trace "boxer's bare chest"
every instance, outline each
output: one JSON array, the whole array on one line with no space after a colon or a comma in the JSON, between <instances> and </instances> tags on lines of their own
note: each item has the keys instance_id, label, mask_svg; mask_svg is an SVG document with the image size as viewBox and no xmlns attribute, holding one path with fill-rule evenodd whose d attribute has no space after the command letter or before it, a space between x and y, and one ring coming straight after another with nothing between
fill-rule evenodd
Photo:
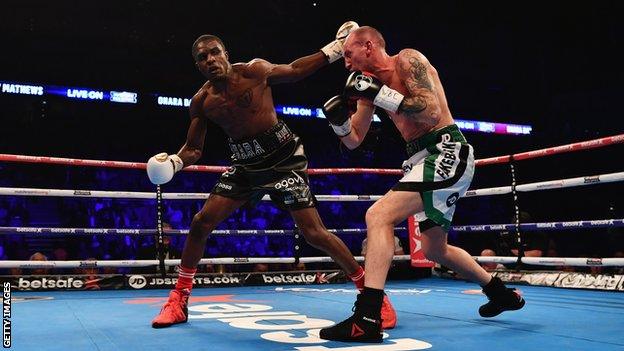
<instances>
[{"instance_id":1,"label":"boxer's bare chest","mask_svg":"<svg viewBox=\"0 0 624 351\"><path fill-rule=\"evenodd\" d=\"M235 139L249 135L257 134L257 132L262 131L273 123L265 120L268 118L264 110L268 99L268 105L272 105L271 95L269 89L264 80L246 78L241 75L237 75L220 89L214 86L210 86L206 87L206 95L202 107L204 114L207 118L221 127L231 137Z\"/></svg>"},{"instance_id":2,"label":"boxer's bare chest","mask_svg":"<svg viewBox=\"0 0 624 351\"><path fill-rule=\"evenodd\" d=\"M412 114L407 114L400 112L393 113L388 111L388 115L395 125L404 139L408 141L429 131L436 123L436 121L429 118L429 111L425 110L420 113ZM393 89L403 94L406 98L410 98L412 95L406 87L405 77L401 77L398 73L398 69L394 73L386 84Z\"/></svg>"}]
</instances>

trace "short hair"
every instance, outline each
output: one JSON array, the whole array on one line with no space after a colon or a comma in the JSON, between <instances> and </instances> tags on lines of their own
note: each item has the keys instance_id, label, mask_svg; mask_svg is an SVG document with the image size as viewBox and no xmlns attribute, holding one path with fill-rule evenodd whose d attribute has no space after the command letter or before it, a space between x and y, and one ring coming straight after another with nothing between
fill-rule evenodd
<instances>
[{"instance_id":1,"label":"short hair","mask_svg":"<svg viewBox=\"0 0 624 351\"><path fill-rule=\"evenodd\" d=\"M372 27L368 26L362 26L357 29L353 32L358 38L366 37L366 38L372 40L370 41L376 42L383 48L387 47L386 46L385 39L384 39L382 34L376 29Z\"/></svg>"},{"instance_id":2,"label":"short hair","mask_svg":"<svg viewBox=\"0 0 624 351\"><path fill-rule=\"evenodd\" d=\"M29 260L32 261L47 261L47 257L42 253L40 252L36 252L30 256Z\"/></svg>"},{"instance_id":3,"label":"short hair","mask_svg":"<svg viewBox=\"0 0 624 351\"><path fill-rule=\"evenodd\" d=\"M218 37L214 35L209 34L206 34L199 36L194 42L192 46L192 55L194 59L196 53L197 47L201 42L208 41L217 41L224 50L225 50L225 46L222 40Z\"/></svg>"}]
</instances>

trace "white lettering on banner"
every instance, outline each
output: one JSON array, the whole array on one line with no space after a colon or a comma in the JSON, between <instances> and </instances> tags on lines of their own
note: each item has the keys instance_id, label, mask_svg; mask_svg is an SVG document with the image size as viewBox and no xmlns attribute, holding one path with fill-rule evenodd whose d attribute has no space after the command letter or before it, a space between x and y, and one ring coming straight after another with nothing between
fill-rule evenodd
<instances>
[{"instance_id":1,"label":"white lettering on banner","mask_svg":"<svg viewBox=\"0 0 624 351\"><path fill-rule=\"evenodd\" d=\"M266 340L280 343L295 344L305 344L324 343L328 342L318 337L319 329L333 325L334 321L309 317L290 311L272 311L272 306L256 304L243 304L215 303L189 306L189 319L214 319L228 324L233 327L241 329L267 330L271 331L259 336ZM305 346L293 347L297 350L311 351L318 350L342 350L346 351L365 350L419 350L431 348L431 344L422 341L409 338L390 340L389 344L370 346L352 346L336 348L331 348L320 346ZM299 337L284 330L308 329L305 336ZM276 320L294 322L291 324L273 324Z\"/></svg>"},{"instance_id":2,"label":"white lettering on banner","mask_svg":"<svg viewBox=\"0 0 624 351\"><path fill-rule=\"evenodd\" d=\"M110 101L114 102L125 103L137 103L137 99L138 95L137 93L129 92L125 92L110 91Z\"/></svg>"},{"instance_id":3,"label":"white lettering on banner","mask_svg":"<svg viewBox=\"0 0 624 351\"><path fill-rule=\"evenodd\" d=\"M597 289L616 290L621 277L617 275L610 276L606 275L599 275L595 276L591 274L567 273L561 273L554 286L570 288L584 288Z\"/></svg>"},{"instance_id":4,"label":"white lettering on banner","mask_svg":"<svg viewBox=\"0 0 624 351\"><path fill-rule=\"evenodd\" d=\"M556 228L556 223L552 222L548 223L537 223L536 227L539 228Z\"/></svg>"},{"instance_id":5,"label":"white lettering on banner","mask_svg":"<svg viewBox=\"0 0 624 351\"><path fill-rule=\"evenodd\" d=\"M305 116L312 116L312 109L293 107L286 107L286 106L282 108L282 114L286 115Z\"/></svg>"},{"instance_id":6,"label":"white lettering on banner","mask_svg":"<svg viewBox=\"0 0 624 351\"><path fill-rule=\"evenodd\" d=\"M614 224L614 220L612 219L610 220L591 220L590 223L592 225L612 225Z\"/></svg>"},{"instance_id":7,"label":"white lettering on banner","mask_svg":"<svg viewBox=\"0 0 624 351\"><path fill-rule=\"evenodd\" d=\"M18 84L12 84L2 83L2 93L9 93L27 95L43 95L44 88L41 86L22 85Z\"/></svg>"},{"instance_id":8,"label":"white lettering on banner","mask_svg":"<svg viewBox=\"0 0 624 351\"><path fill-rule=\"evenodd\" d=\"M316 274L308 274L302 273L294 276L290 275L286 275L282 274L273 276L263 274L262 276L264 283L268 284L277 283L283 283L287 284L298 283L313 283L316 279Z\"/></svg>"},{"instance_id":9,"label":"white lettering on banner","mask_svg":"<svg viewBox=\"0 0 624 351\"><path fill-rule=\"evenodd\" d=\"M104 98L104 93L100 91L94 91L82 89L67 89L67 91L66 96L72 98L86 99L97 100L103 100Z\"/></svg>"},{"instance_id":10,"label":"white lettering on banner","mask_svg":"<svg viewBox=\"0 0 624 351\"><path fill-rule=\"evenodd\" d=\"M37 289L41 289L68 288L72 288L79 289L84 286L84 282L80 279L68 278L49 278L33 279L31 280L20 277L18 283L18 290Z\"/></svg>"},{"instance_id":11,"label":"white lettering on banner","mask_svg":"<svg viewBox=\"0 0 624 351\"><path fill-rule=\"evenodd\" d=\"M190 102L191 100L187 98L171 97L163 96L159 96L157 99L157 105L172 106L186 107L190 106Z\"/></svg>"}]
</instances>

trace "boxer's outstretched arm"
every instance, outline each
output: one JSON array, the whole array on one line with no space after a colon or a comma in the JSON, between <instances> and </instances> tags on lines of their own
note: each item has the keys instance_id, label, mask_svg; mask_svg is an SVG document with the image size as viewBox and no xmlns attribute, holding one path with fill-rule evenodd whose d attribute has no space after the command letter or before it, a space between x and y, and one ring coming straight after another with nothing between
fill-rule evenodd
<instances>
[{"instance_id":1,"label":"boxer's outstretched arm","mask_svg":"<svg viewBox=\"0 0 624 351\"><path fill-rule=\"evenodd\" d=\"M265 61L264 62L269 65L267 75L267 81L269 85L294 82L298 81L312 74L322 67L328 64L327 57L320 51L314 54L302 57L289 64L271 64Z\"/></svg>"},{"instance_id":2,"label":"boxer's outstretched arm","mask_svg":"<svg viewBox=\"0 0 624 351\"><path fill-rule=\"evenodd\" d=\"M202 155L207 129L207 121L203 114L201 107L205 96L205 92L200 92L193 97L190 107L190 125L187 134L187 140L177 154L183 161L184 166L188 166L196 163Z\"/></svg>"}]
</instances>

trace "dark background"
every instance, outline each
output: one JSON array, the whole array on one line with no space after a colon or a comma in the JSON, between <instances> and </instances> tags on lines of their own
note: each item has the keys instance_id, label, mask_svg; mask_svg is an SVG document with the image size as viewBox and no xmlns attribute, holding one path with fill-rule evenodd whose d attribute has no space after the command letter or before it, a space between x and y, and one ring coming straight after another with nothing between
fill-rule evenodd
<instances>
[{"instance_id":1,"label":"dark background","mask_svg":"<svg viewBox=\"0 0 624 351\"><path fill-rule=\"evenodd\" d=\"M507 136L465 133L474 146L476 158L481 158L609 136L624 132L624 122L620 107L623 96L622 17L624 6L621 1L569 2L454 2L281 1L266 1L217 1L183 2L156 1L56 2L8 1L0 4L0 80L108 89L122 88L143 93L161 93L173 96L192 96L204 81L192 62L191 45L200 34L212 33L223 38L233 63L258 57L283 64L316 51L334 37L337 28L347 19L376 27L384 34L390 55L408 46L424 53L439 72L452 113L457 118L533 125L532 136ZM161 151L176 152L184 141L189 119L184 109L158 108L152 104L126 105L0 94L0 153L8 153L145 162L152 155ZM287 122L303 139L313 167L398 167L405 156L403 144L392 124L384 117L357 151L344 150L323 120L285 118ZM521 206L531 212L535 221L601 218L622 218L621 182L584 188L547 191L521 195ZM0 164L2 186L151 190L143 174L136 173L134 181L115 175L96 176L94 170L68 170L62 167L19 165ZM610 147L518 163L519 183L622 171L623 146ZM340 91L347 73L340 61L299 83L273 87L276 104L318 106ZM460 201L455 223L509 222L512 203L502 196ZM319 194L331 192L381 194L397 179L388 178L363 181L333 177L313 181L314 191ZM214 125L207 138L207 149L199 164L227 164L228 156L224 134ZM508 185L510 180L507 166L479 167L472 188ZM168 190L209 191L215 177L185 174L168 185ZM43 220L33 221L33 214L28 224L49 224ZM331 224L345 227L338 218ZM355 212L361 218L365 208Z\"/></svg>"}]
</instances>

